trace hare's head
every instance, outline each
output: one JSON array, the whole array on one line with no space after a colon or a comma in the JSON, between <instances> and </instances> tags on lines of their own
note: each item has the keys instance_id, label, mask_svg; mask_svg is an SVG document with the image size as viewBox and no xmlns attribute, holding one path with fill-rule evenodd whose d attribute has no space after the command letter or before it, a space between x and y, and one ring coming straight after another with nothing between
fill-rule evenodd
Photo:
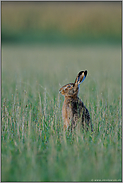
<instances>
[{"instance_id":1,"label":"hare's head","mask_svg":"<svg viewBox=\"0 0 123 183\"><path fill-rule=\"evenodd\" d=\"M83 82L87 75L87 70L83 71L80 71L77 76L74 83L71 83L67 84L60 88L59 92L63 95L71 97L76 96L78 95L79 89L79 85Z\"/></svg>"}]
</instances>

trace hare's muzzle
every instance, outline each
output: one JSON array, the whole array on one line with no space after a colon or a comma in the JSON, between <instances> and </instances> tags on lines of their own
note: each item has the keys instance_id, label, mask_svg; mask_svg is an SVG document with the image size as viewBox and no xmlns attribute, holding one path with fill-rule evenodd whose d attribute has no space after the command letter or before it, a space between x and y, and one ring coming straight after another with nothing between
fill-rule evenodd
<instances>
[{"instance_id":1,"label":"hare's muzzle","mask_svg":"<svg viewBox=\"0 0 123 183\"><path fill-rule=\"evenodd\" d=\"M65 92L63 88L60 88L59 91L60 94L64 95Z\"/></svg>"},{"instance_id":2,"label":"hare's muzzle","mask_svg":"<svg viewBox=\"0 0 123 183\"><path fill-rule=\"evenodd\" d=\"M59 93L61 93L61 87L59 90Z\"/></svg>"}]
</instances>

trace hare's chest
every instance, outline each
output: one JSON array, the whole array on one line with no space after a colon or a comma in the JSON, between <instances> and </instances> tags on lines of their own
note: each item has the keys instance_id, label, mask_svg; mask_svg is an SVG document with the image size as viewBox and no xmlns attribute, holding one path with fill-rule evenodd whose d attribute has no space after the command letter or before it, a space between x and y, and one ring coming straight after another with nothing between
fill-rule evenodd
<instances>
[{"instance_id":1,"label":"hare's chest","mask_svg":"<svg viewBox=\"0 0 123 183\"><path fill-rule=\"evenodd\" d=\"M68 128L70 126L70 122L72 118L72 109L70 105L69 104L65 104L64 102L62 109L62 115L64 123L64 129Z\"/></svg>"},{"instance_id":2,"label":"hare's chest","mask_svg":"<svg viewBox=\"0 0 123 183\"><path fill-rule=\"evenodd\" d=\"M82 109L82 105L77 101L73 101L71 102L66 103L68 104L64 103L63 105L62 112L63 119L64 121L64 128L69 128L67 127L71 125L71 123L75 123L72 125L76 126L77 123L81 116Z\"/></svg>"}]
</instances>

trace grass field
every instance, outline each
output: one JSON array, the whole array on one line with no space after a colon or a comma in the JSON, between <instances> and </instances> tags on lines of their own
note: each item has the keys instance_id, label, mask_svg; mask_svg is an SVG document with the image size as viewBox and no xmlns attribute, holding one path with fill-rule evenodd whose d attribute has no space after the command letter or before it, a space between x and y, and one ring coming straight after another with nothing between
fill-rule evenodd
<instances>
[{"instance_id":1,"label":"grass field","mask_svg":"<svg viewBox=\"0 0 123 183\"><path fill-rule=\"evenodd\" d=\"M121 181L122 177L121 164L121 140L122 136L121 131L121 47L113 45L73 46L59 46L37 45L33 46L25 45L2 45L2 112L1 153L1 177L2 181L95 181L99 180L106 181ZM58 92L59 88L63 85L74 81L78 71L88 69L88 74L86 80L81 84L79 96L89 110L92 119L94 132L83 133L81 129L76 129L72 134L68 132L63 133L63 124L61 111L64 98Z\"/></svg>"}]
</instances>

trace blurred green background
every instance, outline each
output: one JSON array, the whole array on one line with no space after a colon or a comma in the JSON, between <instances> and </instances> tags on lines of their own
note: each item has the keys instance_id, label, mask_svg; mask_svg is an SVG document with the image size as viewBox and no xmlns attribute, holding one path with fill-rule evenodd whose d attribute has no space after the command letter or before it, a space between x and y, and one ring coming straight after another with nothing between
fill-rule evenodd
<instances>
[{"instance_id":1,"label":"blurred green background","mask_svg":"<svg viewBox=\"0 0 123 183\"><path fill-rule=\"evenodd\" d=\"M15 43L19 42L20 43L61 43L68 43L72 44L80 43L78 44L87 43L121 43L121 2L2 2L2 34L2 43L14 42Z\"/></svg>"}]
</instances>

